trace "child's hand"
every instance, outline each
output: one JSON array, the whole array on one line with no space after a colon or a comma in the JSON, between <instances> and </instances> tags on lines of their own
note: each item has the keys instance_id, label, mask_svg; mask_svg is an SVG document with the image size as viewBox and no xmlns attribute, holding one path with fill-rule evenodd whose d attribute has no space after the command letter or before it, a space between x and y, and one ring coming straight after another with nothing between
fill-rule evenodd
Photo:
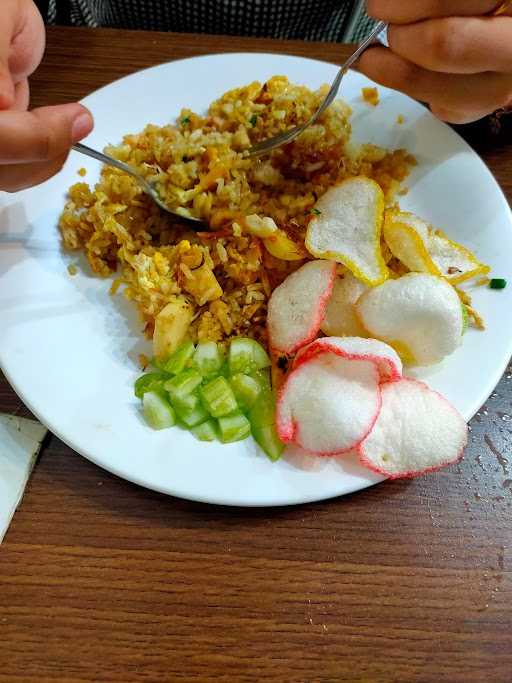
<instances>
[{"instance_id":1,"label":"child's hand","mask_svg":"<svg viewBox=\"0 0 512 683\"><path fill-rule=\"evenodd\" d=\"M428 103L436 116L451 123L468 123L512 104L512 2L508 11L498 16L489 16L503 4L492 0L367 0L367 12L374 17L391 23L388 36L390 48L372 47L360 59L357 68L379 84L401 91L414 98Z\"/></svg>"},{"instance_id":2,"label":"child's hand","mask_svg":"<svg viewBox=\"0 0 512 683\"><path fill-rule=\"evenodd\" d=\"M44 181L59 171L66 158L72 144L86 136L92 128L93 122L89 111L78 104L69 104L53 107L47 107L27 112L29 101L28 78L38 66L44 52L45 38L44 24L35 5L32 0L0 0L0 190L16 191Z\"/></svg>"}]
</instances>

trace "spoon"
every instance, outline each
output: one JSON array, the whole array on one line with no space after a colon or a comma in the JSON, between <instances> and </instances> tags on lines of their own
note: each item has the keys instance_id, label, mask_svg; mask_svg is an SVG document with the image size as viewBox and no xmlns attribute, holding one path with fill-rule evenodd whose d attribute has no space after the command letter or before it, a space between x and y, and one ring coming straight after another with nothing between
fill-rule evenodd
<instances>
[{"instance_id":1,"label":"spoon","mask_svg":"<svg viewBox=\"0 0 512 683\"><path fill-rule=\"evenodd\" d=\"M199 230L206 227L205 223L199 219L189 216L185 216L169 208L161 199L158 192L153 184L148 181L137 171L131 166L110 156L93 149L81 143L77 143L71 148L75 151L95 159L107 165L112 166L126 173L135 179L143 191L151 197L160 208L169 213L180 218L181 220L194 223L195 228Z\"/></svg>"}]
</instances>

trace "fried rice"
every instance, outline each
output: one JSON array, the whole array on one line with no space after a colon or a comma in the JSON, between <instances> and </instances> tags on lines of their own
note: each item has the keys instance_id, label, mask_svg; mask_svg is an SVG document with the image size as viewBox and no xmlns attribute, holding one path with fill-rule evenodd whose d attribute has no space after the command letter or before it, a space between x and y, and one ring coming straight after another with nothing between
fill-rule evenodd
<instances>
[{"instance_id":1,"label":"fried rice","mask_svg":"<svg viewBox=\"0 0 512 683\"><path fill-rule=\"evenodd\" d=\"M194 342L205 340L222 341L236 335L252 336L265 344L267 301L273 289L310 257L304 249L304 235L316 201L330 187L349 177L361 175L374 179L382 188L388 204L392 204L415 160L404 150L387 151L368 144L357 148L351 144L350 107L336 100L310 128L292 143L263 158L250 158L246 151L252 144L306 121L318 107L328 89L327 85L314 92L277 75L262 85L257 82L229 91L212 104L204 117L185 108L174 125L161 126L149 125L139 134L126 135L121 145L108 147L105 152L129 164L155 183L164 202L182 215L202 218L209 228L197 233L157 207L130 176L106 166L94 188L82 181L72 186L59 224L64 244L68 250L83 250L95 275L113 276L112 293L122 288L124 295L138 306L147 338L152 338L157 315L171 302L185 299L193 311L187 334Z\"/></svg>"}]
</instances>

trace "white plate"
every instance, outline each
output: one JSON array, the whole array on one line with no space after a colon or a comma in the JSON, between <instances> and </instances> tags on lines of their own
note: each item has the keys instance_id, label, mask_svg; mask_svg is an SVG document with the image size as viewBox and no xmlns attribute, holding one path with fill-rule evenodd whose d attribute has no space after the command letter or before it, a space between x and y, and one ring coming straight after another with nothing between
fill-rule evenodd
<instances>
[{"instance_id":1,"label":"white plate","mask_svg":"<svg viewBox=\"0 0 512 683\"><path fill-rule=\"evenodd\" d=\"M0 199L0 364L14 388L39 419L76 451L115 474L155 490L193 500L244 506L283 505L326 499L363 488L382 480L351 460L286 456L281 462L271 465L250 440L233 445L201 444L179 428L156 433L143 425L132 391L138 352L150 349L141 340L141 327L134 309L120 297L109 297L109 282L92 277L86 268L71 278L66 265L78 259L62 252L56 224L68 186L77 181L76 169L86 166L88 182L97 180L100 165L73 153L59 176L37 188ZM496 276L512 279L512 222L509 207L497 184L477 155L447 126L434 119L423 107L398 93L381 89L381 106L372 109L361 102L360 91L369 81L353 72L344 80L343 95L353 106L355 140L368 141L388 147L407 147L420 162L408 183L410 191L401 204L443 228L493 266ZM275 74L285 74L293 81L314 88L333 79L337 67L326 63L288 56L261 54L233 54L202 57L164 64L129 76L85 98L96 118L96 128L87 141L93 148L119 141L123 133L140 131L146 123L164 124L175 119L183 105L200 112L226 90L255 79L262 81ZM496 386L512 351L512 286L499 293L481 287L473 296L489 327L485 333L469 330L461 349L440 366L417 374L448 397L469 420ZM398 114L405 115L405 125L396 125Z\"/></svg>"}]
</instances>

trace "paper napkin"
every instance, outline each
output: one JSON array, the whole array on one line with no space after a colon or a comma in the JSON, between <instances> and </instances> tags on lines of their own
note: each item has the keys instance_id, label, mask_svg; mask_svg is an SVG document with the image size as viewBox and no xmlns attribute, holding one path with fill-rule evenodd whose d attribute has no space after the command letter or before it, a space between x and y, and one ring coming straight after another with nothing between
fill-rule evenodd
<instances>
[{"instance_id":1,"label":"paper napkin","mask_svg":"<svg viewBox=\"0 0 512 683\"><path fill-rule=\"evenodd\" d=\"M38 453L47 430L44 426L33 420L12 416L0 414L0 543L1 543L16 509L20 502Z\"/></svg>"}]
</instances>

